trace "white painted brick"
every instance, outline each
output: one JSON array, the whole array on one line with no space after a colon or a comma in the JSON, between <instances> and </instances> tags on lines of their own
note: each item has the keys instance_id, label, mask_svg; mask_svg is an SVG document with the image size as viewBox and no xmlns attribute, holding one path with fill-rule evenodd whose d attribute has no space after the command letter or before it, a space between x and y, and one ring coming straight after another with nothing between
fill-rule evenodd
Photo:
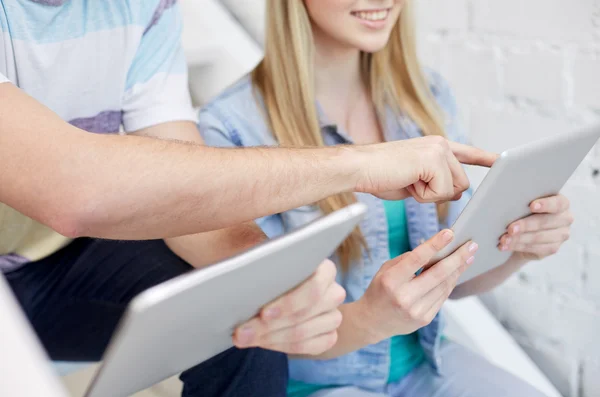
<instances>
[{"instance_id":1,"label":"white painted brick","mask_svg":"<svg viewBox=\"0 0 600 397\"><path fill-rule=\"evenodd\" d=\"M468 28L468 0L420 0L416 2L417 6L418 25L419 29L426 32L451 30L466 31Z\"/></svg>"},{"instance_id":2,"label":"white painted brick","mask_svg":"<svg viewBox=\"0 0 600 397\"><path fill-rule=\"evenodd\" d=\"M580 387L581 393L580 397L596 397L600 396L600 362L598 357L586 359L583 363L582 370L581 384Z\"/></svg>"},{"instance_id":3,"label":"white painted brick","mask_svg":"<svg viewBox=\"0 0 600 397\"><path fill-rule=\"evenodd\" d=\"M476 0L472 2L474 28L479 31L499 33L517 37L543 39L560 42L571 41L592 41L594 37L594 31L593 14L595 10L594 0L561 1L557 0Z\"/></svg>"},{"instance_id":4,"label":"white painted brick","mask_svg":"<svg viewBox=\"0 0 600 397\"><path fill-rule=\"evenodd\" d=\"M572 128L569 122L565 120L541 116L535 113L512 109L498 110L482 107L482 108L472 108L471 115L470 135L473 144L488 150L499 152L539 139L559 133L563 133Z\"/></svg>"},{"instance_id":5,"label":"white painted brick","mask_svg":"<svg viewBox=\"0 0 600 397\"><path fill-rule=\"evenodd\" d=\"M542 371L553 383L564 397L578 397L579 381L579 361L576 355L570 352L565 351L565 347L561 345L538 344L532 343L530 341L518 339L519 343L524 350L539 366Z\"/></svg>"},{"instance_id":6,"label":"white painted brick","mask_svg":"<svg viewBox=\"0 0 600 397\"><path fill-rule=\"evenodd\" d=\"M523 277L527 282L536 286L543 285L551 289L552 292L557 292L565 294L581 295L583 288L583 275L584 271L583 252L583 247L573 239L565 243L557 254L539 261L533 261L527 264L521 272Z\"/></svg>"},{"instance_id":7,"label":"white painted brick","mask_svg":"<svg viewBox=\"0 0 600 397\"><path fill-rule=\"evenodd\" d=\"M569 183L563 188L562 193L569 198L572 204L571 209L574 215L575 221L571 227L571 239L581 244L585 243L600 244L600 209L599 205L600 199L598 188L593 185L584 185L576 183Z\"/></svg>"},{"instance_id":8,"label":"white painted brick","mask_svg":"<svg viewBox=\"0 0 600 397\"><path fill-rule=\"evenodd\" d=\"M587 247L586 252L587 260L585 271L584 293L594 302L600 306L600 247L596 244L592 244Z\"/></svg>"},{"instance_id":9,"label":"white painted brick","mask_svg":"<svg viewBox=\"0 0 600 397\"><path fill-rule=\"evenodd\" d=\"M510 52L506 53L504 61L505 65L504 74L505 94L510 96L523 97L543 102L562 103L565 99L564 91L565 82L563 78L563 70L564 62L561 54L546 52Z\"/></svg>"},{"instance_id":10,"label":"white painted brick","mask_svg":"<svg viewBox=\"0 0 600 397\"><path fill-rule=\"evenodd\" d=\"M600 59L596 59L580 56L574 60L573 71L573 92L574 102L576 105L592 107L596 109L600 109Z\"/></svg>"},{"instance_id":11,"label":"white painted brick","mask_svg":"<svg viewBox=\"0 0 600 397\"><path fill-rule=\"evenodd\" d=\"M501 306L500 310L502 314L502 322L511 332L515 332L532 340L541 337L547 340L556 340L559 335L557 328L556 317L552 316L552 306L548 304L552 302L552 298L545 292L540 290L526 287L522 285L514 285L508 283L497 288L492 294Z\"/></svg>"},{"instance_id":12,"label":"white painted brick","mask_svg":"<svg viewBox=\"0 0 600 397\"><path fill-rule=\"evenodd\" d=\"M419 49L419 57L422 64L423 65L434 70L440 70L442 62L442 46L443 44L439 38L435 37L427 37L423 36L419 38L420 42Z\"/></svg>"},{"instance_id":13,"label":"white painted brick","mask_svg":"<svg viewBox=\"0 0 600 397\"><path fill-rule=\"evenodd\" d=\"M485 149L499 152L544 137L573 130L576 126L600 121L600 0L419 0L419 50L425 64L441 72L449 81L454 91L472 143ZM539 262L532 262L494 291L482 297L483 301L515 337L566 397L600 397L600 338L598 334L600 327L600 145L597 145L562 191L570 198L576 221L572 227L572 236L557 255ZM466 172L475 187L485 175L485 170L470 167Z\"/></svg>"},{"instance_id":14,"label":"white painted brick","mask_svg":"<svg viewBox=\"0 0 600 397\"><path fill-rule=\"evenodd\" d=\"M590 302L580 298L568 298L552 306L552 312L553 322L557 328L553 332L559 341L567 346L575 352L581 355L588 355L592 357L600 357L600 343L598 343L598 332L600 328L600 312Z\"/></svg>"},{"instance_id":15,"label":"white painted brick","mask_svg":"<svg viewBox=\"0 0 600 397\"><path fill-rule=\"evenodd\" d=\"M472 101L480 102L487 99L500 99L500 87L497 67L495 61L495 54L493 49L478 46L471 43L457 42L453 42L447 44L444 48L441 72L448 80L457 98L458 103L465 105Z\"/></svg>"}]
</instances>

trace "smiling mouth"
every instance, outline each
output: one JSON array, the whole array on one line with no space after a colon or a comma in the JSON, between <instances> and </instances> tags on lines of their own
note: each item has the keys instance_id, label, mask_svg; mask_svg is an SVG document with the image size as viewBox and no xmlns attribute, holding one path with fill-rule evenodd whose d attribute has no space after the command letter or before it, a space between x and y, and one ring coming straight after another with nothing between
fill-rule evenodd
<instances>
[{"instance_id":1,"label":"smiling mouth","mask_svg":"<svg viewBox=\"0 0 600 397\"><path fill-rule=\"evenodd\" d=\"M382 9L384 10L362 11L357 11L351 12L352 15L360 19L368 21L382 21L386 19L389 15L390 9Z\"/></svg>"}]
</instances>

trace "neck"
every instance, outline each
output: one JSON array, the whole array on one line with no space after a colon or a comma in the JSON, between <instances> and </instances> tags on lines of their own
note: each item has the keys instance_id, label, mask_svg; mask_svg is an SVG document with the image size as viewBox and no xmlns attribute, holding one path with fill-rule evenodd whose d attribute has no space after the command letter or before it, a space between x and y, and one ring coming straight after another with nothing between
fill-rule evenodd
<instances>
[{"instance_id":1,"label":"neck","mask_svg":"<svg viewBox=\"0 0 600 397\"><path fill-rule=\"evenodd\" d=\"M342 47L337 43L333 43L329 40L318 39L315 33L315 86L317 98L326 98L345 102L349 100L356 99L364 90L364 86L361 73L360 60L360 52L357 48Z\"/></svg>"}]
</instances>

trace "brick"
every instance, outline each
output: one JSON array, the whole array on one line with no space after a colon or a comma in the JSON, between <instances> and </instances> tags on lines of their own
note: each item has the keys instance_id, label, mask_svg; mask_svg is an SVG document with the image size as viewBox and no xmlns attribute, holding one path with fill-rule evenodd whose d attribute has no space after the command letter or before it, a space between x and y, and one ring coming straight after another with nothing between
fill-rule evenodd
<instances>
[{"instance_id":1,"label":"brick","mask_svg":"<svg viewBox=\"0 0 600 397\"><path fill-rule=\"evenodd\" d=\"M470 135L473 144L482 148L499 152L539 139L559 133L563 133L573 128L567 120L541 116L533 112L516 109L495 109L484 107L472 108L471 115Z\"/></svg>"},{"instance_id":2,"label":"brick","mask_svg":"<svg viewBox=\"0 0 600 397\"><path fill-rule=\"evenodd\" d=\"M576 105L590 107L596 109L600 109L600 59L596 59L580 56L574 60L573 69L573 76L574 80L573 85L573 100Z\"/></svg>"},{"instance_id":3,"label":"brick","mask_svg":"<svg viewBox=\"0 0 600 397\"><path fill-rule=\"evenodd\" d=\"M542 337L547 340L556 340L558 336L556 318L552 316L552 299L548 294L542 290L531 288L515 283L510 284L508 283L494 290L492 294L497 301L498 309L502 314L502 323L512 332L532 340Z\"/></svg>"},{"instance_id":4,"label":"brick","mask_svg":"<svg viewBox=\"0 0 600 397\"><path fill-rule=\"evenodd\" d=\"M424 32L443 31L466 31L468 28L468 4L467 0L420 0L416 2L417 8L418 28Z\"/></svg>"},{"instance_id":5,"label":"brick","mask_svg":"<svg viewBox=\"0 0 600 397\"><path fill-rule=\"evenodd\" d=\"M441 72L449 81L457 97L460 113L464 115L472 143L485 149L500 151L555 134L571 131L577 125L597 122L600 118L600 0L581 0L574 2L555 0L419 0L419 39L421 56L425 64ZM596 336L600 325L600 190L600 145L598 145L577 170L562 192L571 199L575 219L571 237L558 254L539 262L532 262L494 291L481 298L566 397L600 397L600 339ZM467 171L473 186L477 186L486 174L485 170L468 166Z\"/></svg>"},{"instance_id":6,"label":"brick","mask_svg":"<svg viewBox=\"0 0 600 397\"><path fill-rule=\"evenodd\" d=\"M587 247L586 253L587 261L585 271L584 294L596 303L600 303L600 247L596 244L592 244Z\"/></svg>"},{"instance_id":7,"label":"brick","mask_svg":"<svg viewBox=\"0 0 600 397\"><path fill-rule=\"evenodd\" d=\"M582 373L580 387L581 393L580 397L595 397L600 396L600 361L598 361L598 357L585 359L582 366Z\"/></svg>"},{"instance_id":8,"label":"brick","mask_svg":"<svg viewBox=\"0 0 600 397\"><path fill-rule=\"evenodd\" d=\"M573 351L580 355L587 355L591 357L600 357L600 345L598 337L598 329L600 329L600 314L592 303L581 298L568 298L553 305L551 311L552 311L553 323L557 328L552 332L563 344Z\"/></svg>"},{"instance_id":9,"label":"brick","mask_svg":"<svg viewBox=\"0 0 600 397\"><path fill-rule=\"evenodd\" d=\"M584 270L583 253L583 249L579 243L573 240L569 240L563 245L558 253L554 255L539 261L533 261L527 264L521 272L522 276L529 284L546 286L554 292L558 292L564 294L581 295L583 290L583 276Z\"/></svg>"},{"instance_id":10,"label":"brick","mask_svg":"<svg viewBox=\"0 0 600 397\"><path fill-rule=\"evenodd\" d=\"M564 62L562 55L547 52L527 51L525 52L509 52L505 54L504 73L504 85L505 94L509 96L528 98L537 101L555 103L559 104L565 101L565 81L563 77Z\"/></svg>"},{"instance_id":11,"label":"brick","mask_svg":"<svg viewBox=\"0 0 600 397\"><path fill-rule=\"evenodd\" d=\"M519 340L519 343L523 349L538 366L564 397L578 397L579 381L579 361L576 355L567 351L565 347L561 345L554 345L539 343L538 344Z\"/></svg>"},{"instance_id":12,"label":"brick","mask_svg":"<svg viewBox=\"0 0 600 397\"><path fill-rule=\"evenodd\" d=\"M451 42L444 47L441 72L448 80L453 89L459 104L465 105L472 101L479 102L483 100L500 99L500 86L495 54L493 49L462 42Z\"/></svg>"},{"instance_id":13,"label":"brick","mask_svg":"<svg viewBox=\"0 0 600 397\"><path fill-rule=\"evenodd\" d=\"M523 38L543 39L560 42L573 41L592 41L594 37L594 25L593 16L595 9L594 0L563 1L551 0L505 0L501 1L495 0L477 0L472 2L473 18L473 26L476 31L498 33Z\"/></svg>"},{"instance_id":14,"label":"brick","mask_svg":"<svg viewBox=\"0 0 600 397\"><path fill-rule=\"evenodd\" d=\"M439 70L441 66L442 60L442 44L440 40L434 37L426 37L422 36L418 39L420 40L418 47L419 57L422 64L423 65L430 68L434 70Z\"/></svg>"},{"instance_id":15,"label":"brick","mask_svg":"<svg viewBox=\"0 0 600 397\"><path fill-rule=\"evenodd\" d=\"M573 213L575 221L571 227L571 239L576 242L583 243L600 244L600 236L598 236L598 230L600 230L600 215L598 203L599 201L599 193L597 187L593 185L585 185L573 182L568 182L561 192L571 200L571 210Z\"/></svg>"}]
</instances>

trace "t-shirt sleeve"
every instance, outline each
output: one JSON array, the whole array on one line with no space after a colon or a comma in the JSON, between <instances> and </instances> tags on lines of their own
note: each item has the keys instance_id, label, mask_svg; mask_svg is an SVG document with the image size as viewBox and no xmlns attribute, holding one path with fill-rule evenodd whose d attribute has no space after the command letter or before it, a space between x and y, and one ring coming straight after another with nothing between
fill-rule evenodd
<instances>
[{"instance_id":1,"label":"t-shirt sleeve","mask_svg":"<svg viewBox=\"0 0 600 397\"><path fill-rule=\"evenodd\" d=\"M196 115L192 106L188 88L188 79L187 66L181 41L181 36L183 25L179 7L176 2L161 2L144 32L139 47L128 72L123 103L123 125L126 132L131 132L166 122L175 121L191 121L196 122Z\"/></svg>"}]
</instances>

